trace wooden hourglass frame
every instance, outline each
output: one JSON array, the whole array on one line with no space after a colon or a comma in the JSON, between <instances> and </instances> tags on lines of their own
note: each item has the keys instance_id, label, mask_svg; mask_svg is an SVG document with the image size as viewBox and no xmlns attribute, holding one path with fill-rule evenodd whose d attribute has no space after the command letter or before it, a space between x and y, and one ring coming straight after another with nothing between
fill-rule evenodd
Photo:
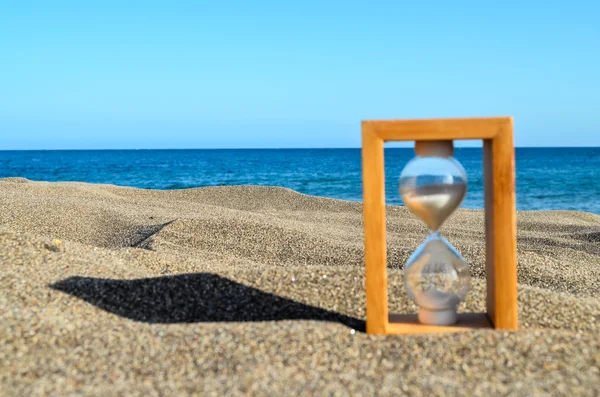
<instances>
[{"instance_id":1,"label":"wooden hourglass frame","mask_svg":"<svg viewBox=\"0 0 600 397\"><path fill-rule=\"evenodd\" d=\"M485 118L362 121L362 148L365 258L367 334L404 334L461 331L483 328L514 330L518 329L516 236L515 179L512 117ZM417 314L388 314L387 261L385 203L384 142L392 141L457 140L483 140L487 300L486 298L487 313L460 313L456 324L447 326L427 325L418 322Z\"/></svg>"}]
</instances>

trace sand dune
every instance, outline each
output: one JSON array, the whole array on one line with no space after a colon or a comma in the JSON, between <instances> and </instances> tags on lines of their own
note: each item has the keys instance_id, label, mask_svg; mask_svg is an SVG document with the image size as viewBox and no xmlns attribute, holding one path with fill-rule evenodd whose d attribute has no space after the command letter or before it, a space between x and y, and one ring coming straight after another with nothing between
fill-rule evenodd
<instances>
[{"instance_id":1,"label":"sand dune","mask_svg":"<svg viewBox=\"0 0 600 397\"><path fill-rule=\"evenodd\" d=\"M600 387L600 216L588 213L560 211L518 213L519 296L521 329L517 332L480 331L432 336L375 337L364 334L362 204L303 195L287 189L250 186L158 191L78 183L44 183L12 178L0 180L0 388L5 395L91 395L254 394L410 395L507 394L599 395ZM406 312L417 310L403 292L401 265L426 236L426 228L403 207L389 207L388 212L390 310ZM461 310L483 311L483 211L460 210L442 227L442 233L458 248L469 263L475 286Z\"/></svg>"}]
</instances>

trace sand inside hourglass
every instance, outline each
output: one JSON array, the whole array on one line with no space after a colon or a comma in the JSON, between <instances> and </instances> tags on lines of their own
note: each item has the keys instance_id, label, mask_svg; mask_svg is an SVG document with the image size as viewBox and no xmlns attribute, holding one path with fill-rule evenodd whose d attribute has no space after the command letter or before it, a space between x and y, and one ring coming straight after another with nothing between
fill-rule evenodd
<instances>
[{"instance_id":1,"label":"sand inside hourglass","mask_svg":"<svg viewBox=\"0 0 600 397\"><path fill-rule=\"evenodd\" d=\"M466 193L467 185L463 183L453 184L433 184L417 187L401 187L400 191L403 201L410 211L423 220L430 230L437 230L446 219L461 203Z\"/></svg>"}]
</instances>

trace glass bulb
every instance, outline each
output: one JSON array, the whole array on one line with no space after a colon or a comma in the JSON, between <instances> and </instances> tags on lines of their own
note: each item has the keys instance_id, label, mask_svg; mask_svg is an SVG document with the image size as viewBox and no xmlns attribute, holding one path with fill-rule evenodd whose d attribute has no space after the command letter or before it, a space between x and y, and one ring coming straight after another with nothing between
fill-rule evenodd
<instances>
[{"instance_id":1,"label":"glass bulb","mask_svg":"<svg viewBox=\"0 0 600 397\"><path fill-rule=\"evenodd\" d=\"M466 296L470 287L470 276L467 263L456 249L437 233L433 233L417 249L408 260L404 267L405 284L408 295L419 307L419 321L424 324L449 325L457 321L456 309L458 305Z\"/></svg>"},{"instance_id":2,"label":"glass bulb","mask_svg":"<svg viewBox=\"0 0 600 397\"><path fill-rule=\"evenodd\" d=\"M405 167L400 176L400 193L406 207L426 224L430 230L434 231L438 229L447 218L460 204L463 200L467 189L467 176L462 166L453 157L415 156Z\"/></svg>"},{"instance_id":3,"label":"glass bulb","mask_svg":"<svg viewBox=\"0 0 600 397\"><path fill-rule=\"evenodd\" d=\"M467 188L467 177L463 168L457 160L452 157L453 148L451 141L421 141L414 147L417 154L404 168L400 176L399 190L406 207L426 224L431 234L416 250L404 266L405 284L409 297L419 306L419 321L424 324L449 325L457 321L456 309L460 301L464 300L470 286L470 277L467 263L457 250L438 233L438 229L463 201Z\"/></svg>"}]
</instances>

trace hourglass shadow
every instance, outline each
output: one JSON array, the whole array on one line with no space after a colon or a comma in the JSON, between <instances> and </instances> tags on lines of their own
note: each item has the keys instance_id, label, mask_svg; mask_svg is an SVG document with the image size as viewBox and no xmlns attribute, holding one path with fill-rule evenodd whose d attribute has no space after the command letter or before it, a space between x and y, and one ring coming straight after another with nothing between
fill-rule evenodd
<instances>
[{"instance_id":1,"label":"hourglass shadow","mask_svg":"<svg viewBox=\"0 0 600 397\"><path fill-rule=\"evenodd\" d=\"M82 277L71 277L51 285L51 288L82 299L102 309L125 318L148 323L242 322L254 322L288 320L313 320L339 323L361 331L365 331L365 322L359 319L305 304L258 290L210 273L196 273L170 276L130 280L118 280Z\"/></svg>"}]
</instances>

